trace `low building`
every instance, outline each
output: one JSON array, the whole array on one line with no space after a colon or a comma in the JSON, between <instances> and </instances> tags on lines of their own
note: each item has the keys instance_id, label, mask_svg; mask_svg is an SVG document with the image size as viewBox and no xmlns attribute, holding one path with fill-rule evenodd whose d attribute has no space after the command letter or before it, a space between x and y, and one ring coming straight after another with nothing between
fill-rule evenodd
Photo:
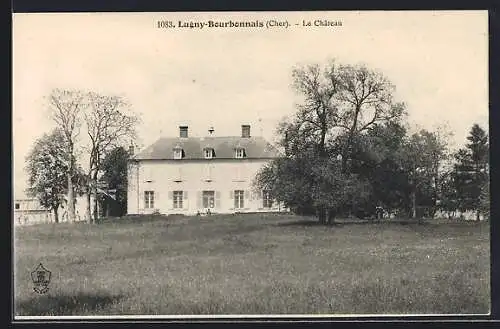
<instances>
[{"instance_id":1,"label":"low building","mask_svg":"<svg viewBox=\"0 0 500 329\"><path fill-rule=\"evenodd\" d=\"M14 225L26 225L40 223L45 223L52 222L53 220L51 211L40 205L39 200L34 198L18 198L14 200Z\"/></svg>"},{"instance_id":2,"label":"low building","mask_svg":"<svg viewBox=\"0 0 500 329\"><path fill-rule=\"evenodd\" d=\"M278 156L278 151L263 138L250 136L250 125L242 125L241 136L215 137L213 129L209 129L208 135L201 137L188 137L188 126L179 126L179 137L161 138L130 159L128 169L128 214L146 214L150 213L194 215L200 213L274 212L283 211L283 206L274 201L269 191L254 191L252 183L259 170L267 163Z\"/></svg>"},{"instance_id":3,"label":"low building","mask_svg":"<svg viewBox=\"0 0 500 329\"><path fill-rule=\"evenodd\" d=\"M32 198L24 196L19 196L14 199L13 214L14 212L14 225L27 225L43 223L55 223L54 212L42 206L37 198ZM86 202L84 197L76 197L75 209L76 221L85 221L85 212ZM68 222L68 218L66 210L63 206L58 209L58 214L59 222Z\"/></svg>"}]
</instances>

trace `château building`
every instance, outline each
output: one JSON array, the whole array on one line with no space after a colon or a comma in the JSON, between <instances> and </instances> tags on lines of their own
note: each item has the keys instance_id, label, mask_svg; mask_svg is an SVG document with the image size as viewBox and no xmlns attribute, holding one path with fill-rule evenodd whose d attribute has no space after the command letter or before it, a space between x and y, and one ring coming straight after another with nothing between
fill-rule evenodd
<instances>
[{"instance_id":1,"label":"ch\u00e2teau building","mask_svg":"<svg viewBox=\"0 0 500 329\"><path fill-rule=\"evenodd\" d=\"M275 202L268 191L255 191L252 184L255 176L264 165L278 156L277 150L261 137L253 137L250 133L250 125L241 125L241 136L215 137L213 128L209 129L208 135L201 137L189 137L188 126L179 126L179 137L162 137L141 152L131 157L128 168L128 214L147 214L151 213L192 215L206 213L267 212L275 212L283 210L282 206Z\"/></svg>"}]
</instances>

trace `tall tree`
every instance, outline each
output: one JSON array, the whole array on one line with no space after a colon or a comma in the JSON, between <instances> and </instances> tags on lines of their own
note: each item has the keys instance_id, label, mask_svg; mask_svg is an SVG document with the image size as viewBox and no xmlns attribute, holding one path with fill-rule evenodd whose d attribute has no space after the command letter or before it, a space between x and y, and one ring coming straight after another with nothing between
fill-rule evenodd
<instances>
[{"instance_id":1,"label":"tall tree","mask_svg":"<svg viewBox=\"0 0 500 329\"><path fill-rule=\"evenodd\" d=\"M59 222L58 210L64 201L64 195L67 191L67 167L69 162L67 158L67 153L59 147L64 144L65 137L62 131L55 129L49 134L45 134L40 138L36 140L31 151L26 158L26 169L28 176L28 186L27 193L31 196L37 197L43 207L53 211L55 222Z\"/></svg>"},{"instance_id":2,"label":"tall tree","mask_svg":"<svg viewBox=\"0 0 500 329\"><path fill-rule=\"evenodd\" d=\"M464 210L476 210L476 219L479 220L481 212L481 194L485 194L489 188L485 186L489 184L489 145L487 133L478 124L474 124L471 129L467 138L468 142L465 147L461 149L456 153L455 178L455 185L457 190L461 208Z\"/></svg>"},{"instance_id":3,"label":"tall tree","mask_svg":"<svg viewBox=\"0 0 500 329\"><path fill-rule=\"evenodd\" d=\"M129 152L122 147L116 147L103 158L102 169L103 174L101 179L109 189L113 189L116 190L115 197L116 195L116 200L110 200L110 198L106 196L103 197L102 201L108 211L113 215L121 216L126 213L127 205L127 168L128 160L130 156Z\"/></svg>"},{"instance_id":4,"label":"tall tree","mask_svg":"<svg viewBox=\"0 0 500 329\"><path fill-rule=\"evenodd\" d=\"M479 210L484 216L487 220L490 216L490 186L489 182L485 184L484 183L482 190L481 189L480 199Z\"/></svg>"},{"instance_id":5,"label":"tall tree","mask_svg":"<svg viewBox=\"0 0 500 329\"><path fill-rule=\"evenodd\" d=\"M363 66L341 65L331 62L322 69L318 64L295 68L292 73L294 88L303 98L294 117L279 124L278 131L281 137L280 142L285 151L286 159L276 161L262 171L257 180L258 186L274 188L273 192L289 206L312 209L317 213L320 221L325 222L339 212L354 208L354 201L364 199L351 197L356 193L360 196L369 194L366 182L363 178L349 170L348 165L352 158L352 146L357 138L377 125L388 122L396 122L404 116L404 105L393 101L394 86L381 74Z\"/></svg>"},{"instance_id":6,"label":"tall tree","mask_svg":"<svg viewBox=\"0 0 500 329\"><path fill-rule=\"evenodd\" d=\"M75 189L73 185L74 175L75 177L76 161L75 146L80 132L81 124L81 112L85 106L85 94L79 91L70 90L54 89L49 96L49 101L50 115L57 127L62 133L63 138L58 146L66 154L61 159L65 164L65 171L67 186L68 217L71 222L75 222Z\"/></svg>"},{"instance_id":7,"label":"tall tree","mask_svg":"<svg viewBox=\"0 0 500 329\"><path fill-rule=\"evenodd\" d=\"M447 148L446 141L439 136L436 132L431 132L424 129L411 135L408 139L405 146L405 151L403 154L402 163L403 171L407 174L410 185L411 217L417 218L417 205L428 207L428 215L433 216L436 209L436 205L438 196L438 188L440 173L440 169L442 162L446 157L446 150Z\"/></svg>"},{"instance_id":8,"label":"tall tree","mask_svg":"<svg viewBox=\"0 0 500 329\"><path fill-rule=\"evenodd\" d=\"M400 122L385 122L387 123L378 124L369 129L353 141L352 150L352 160L351 171L358 174L370 182L373 191L372 200L373 203L372 208L378 206L383 208L389 212L399 212L407 209L407 193L409 186L407 174L401 168L401 160L404 159L404 154L406 139L406 129Z\"/></svg>"},{"instance_id":9,"label":"tall tree","mask_svg":"<svg viewBox=\"0 0 500 329\"><path fill-rule=\"evenodd\" d=\"M381 123L398 121L405 115L405 105L394 101L393 94L395 90L395 86L381 73L370 69L363 65L339 65L338 68L332 65L327 72L329 78L339 91L335 99L336 108L340 109L338 116L338 122L337 126L344 129L344 138L341 146L343 159L342 163L342 167L345 172L348 160L351 158L352 147L356 138L363 132Z\"/></svg>"},{"instance_id":10,"label":"tall tree","mask_svg":"<svg viewBox=\"0 0 500 329\"><path fill-rule=\"evenodd\" d=\"M136 136L136 124L140 121L136 115L129 111L129 105L123 97L103 95L93 92L87 94L89 105L87 109L84 113L84 120L86 124L87 132L89 139L88 149L89 155L88 180L90 183L87 193L87 217L90 223L98 217L97 206L98 195L97 191L98 180L102 167L103 160L106 154L116 147L122 145ZM95 195L92 217L90 203L91 199L90 194Z\"/></svg>"},{"instance_id":11,"label":"tall tree","mask_svg":"<svg viewBox=\"0 0 500 329\"><path fill-rule=\"evenodd\" d=\"M351 146L355 138L361 133L380 123L399 120L405 115L405 106L401 103L394 102L393 95L395 88L385 76L378 72L370 69L363 65L337 65L333 60L322 69L318 64L295 68L292 72L294 89L303 97L303 102L298 105L298 111L291 122L281 124L280 132L284 138L287 151L301 151L292 145L304 142L314 142L321 157L328 153L327 146L328 142L340 143L340 152L342 156L342 167L344 171L350 156Z\"/></svg>"}]
</instances>

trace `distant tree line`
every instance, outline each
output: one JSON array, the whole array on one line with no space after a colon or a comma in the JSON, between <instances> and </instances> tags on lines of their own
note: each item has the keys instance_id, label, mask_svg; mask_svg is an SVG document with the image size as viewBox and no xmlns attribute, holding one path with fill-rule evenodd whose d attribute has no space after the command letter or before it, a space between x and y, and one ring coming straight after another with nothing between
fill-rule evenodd
<instances>
[{"instance_id":1,"label":"distant tree line","mask_svg":"<svg viewBox=\"0 0 500 329\"><path fill-rule=\"evenodd\" d=\"M311 65L295 68L292 75L295 89L302 97L296 113L279 124L277 131L279 138L278 145L284 156L272 161L259 172L254 183L256 188L269 190L275 198L297 213L317 216L321 223L330 223L339 216L355 216L361 218L375 218L384 213L407 218L432 217L439 211L450 213L457 211L476 211L477 220L481 214L488 216L489 202L488 135L479 125L473 124L465 147L453 154L449 149L447 131L441 127L435 131L421 130L412 134L408 130L406 104L394 101L395 86L382 74L363 65L342 65L332 61L325 66Z\"/></svg>"}]
</instances>

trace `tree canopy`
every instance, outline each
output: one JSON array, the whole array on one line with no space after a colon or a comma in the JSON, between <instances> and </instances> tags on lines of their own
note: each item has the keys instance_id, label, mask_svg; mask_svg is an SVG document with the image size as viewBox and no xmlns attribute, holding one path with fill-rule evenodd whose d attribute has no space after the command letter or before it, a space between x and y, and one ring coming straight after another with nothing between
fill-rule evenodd
<instances>
[{"instance_id":1,"label":"tree canopy","mask_svg":"<svg viewBox=\"0 0 500 329\"><path fill-rule=\"evenodd\" d=\"M411 217L433 216L439 208L455 206L465 210L477 209L489 194L484 173L488 163L487 135L477 124L472 127L466 148L455 154L456 164L453 174L446 170L445 165L450 159L447 134L443 126L434 131L422 129L410 134L407 124L405 103L395 100L395 86L383 74L364 65L345 65L331 61L324 66L310 65L293 68L292 73L294 90L302 97L294 115L280 122L277 128L279 139L278 145L284 149L285 156L270 163L259 172L254 183L256 188L269 190L277 200L296 212L316 215L321 222L327 223L337 216L373 217L381 207L388 213ZM459 195L459 200L451 201Z\"/></svg>"},{"instance_id":2,"label":"tree canopy","mask_svg":"<svg viewBox=\"0 0 500 329\"><path fill-rule=\"evenodd\" d=\"M42 206L54 212L55 222L59 222L58 209L68 201L65 195L68 189L67 171L70 162L68 153L60 147L65 144L65 138L64 134L61 130L55 129L51 133L45 134L36 140L31 150L26 159L26 165L25 169L28 175L28 182L29 186L27 190L28 195L36 197ZM72 177L72 186L74 186L77 193L82 192L83 180L83 172L77 167Z\"/></svg>"}]
</instances>

